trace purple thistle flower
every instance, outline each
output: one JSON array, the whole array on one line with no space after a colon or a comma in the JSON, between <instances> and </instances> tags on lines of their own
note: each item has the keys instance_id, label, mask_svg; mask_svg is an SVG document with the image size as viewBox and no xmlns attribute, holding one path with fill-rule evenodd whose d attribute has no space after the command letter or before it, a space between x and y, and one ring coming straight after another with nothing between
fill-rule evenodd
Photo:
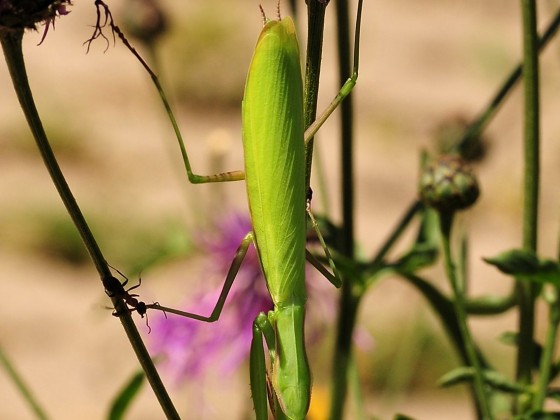
<instances>
[{"instance_id":1,"label":"purple thistle flower","mask_svg":"<svg viewBox=\"0 0 560 420\"><path fill-rule=\"evenodd\" d=\"M204 374L208 368L216 369L223 374L231 373L248 358L252 336L252 327L255 317L261 312L269 312L273 307L261 270L255 249L251 245L230 292L219 320L212 324L172 315L166 320L161 314L152 323L151 348L154 353L165 355L167 366L177 384L187 379L191 380ZM203 233L198 236L198 241L209 255L210 268L221 280L225 277L236 251L245 235L251 230L250 219L246 216L236 214L217 224L214 233ZM311 306L307 314L320 313L316 318L323 319L325 324L334 318L334 288L324 279L307 275ZM207 315L211 313L221 291L223 282L218 287L208 292L208 284L203 285L206 289L193 297L184 309L194 313ZM315 342L322 334L321 328L313 328L308 331L308 339Z\"/></svg>"}]
</instances>

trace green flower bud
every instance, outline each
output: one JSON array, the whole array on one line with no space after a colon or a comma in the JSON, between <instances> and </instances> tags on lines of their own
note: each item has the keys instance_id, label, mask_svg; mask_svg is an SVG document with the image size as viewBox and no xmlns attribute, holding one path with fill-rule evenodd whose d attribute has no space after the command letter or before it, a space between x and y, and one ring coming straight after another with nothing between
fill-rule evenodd
<instances>
[{"instance_id":1,"label":"green flower bud","mask_svg":"<svg viewBox=\"0 0 560 420\"><path fill-rule=\"evenodd\" d=\"M470 169L460 157L452 155L443 156L427 165L421 174L419 190L421 200L427 205L434 208L439 211L451 212L464 209L470 206L475 202L479 195L479 188L476 178Z\"/></svg>"}]
</instances>

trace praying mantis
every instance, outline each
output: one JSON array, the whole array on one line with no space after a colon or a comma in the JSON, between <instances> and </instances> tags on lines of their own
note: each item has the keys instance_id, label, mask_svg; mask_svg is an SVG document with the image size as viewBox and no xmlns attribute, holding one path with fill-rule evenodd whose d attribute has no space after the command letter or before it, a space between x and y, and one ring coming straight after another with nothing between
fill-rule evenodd
<instances>
[{"instance_id":1,"label":"praying mantis","mask_svg":"<svg viewBox=\"0 0 560 420\"><path fill-rule=\"evenodd\" d=\"M309 408L311 392L311 375L305 349L304 336L305 305L307 298L305 282L305 264L306 258L337 287L342 284L309 207L305 177L305 145L356 84L358 73L358 55L362 0L359 0L356 24L353 73L326 110L308 129L304 131L303 89L299 47L293 20L289 17L270 20L263 14L264 26L258 39L248 74L242 106L242 136L244 152L245 170L204 176L195 174L192 170L183 140L169 103L157 78L141 58L141 62L151 75L170 118L180 147L189 181L194 184L245 180L253 230L244 237L227 274L222 291L211 315L205 316L164 307L158 304L142 304L141 310L156 309L206 322L214 322L219 318L228 294L250 244L255 247L274 307L268 314L260 313L254 321L250 361L251 390L257 419L268 419L268 403L276 418L303 420ZM310 217L333 270L334 277L306 250L306 212ZM267 370L263 338L268 348L270 365ZM118 293L127 294L113 282L106 282Z\"/></svg>"}]
</instances>

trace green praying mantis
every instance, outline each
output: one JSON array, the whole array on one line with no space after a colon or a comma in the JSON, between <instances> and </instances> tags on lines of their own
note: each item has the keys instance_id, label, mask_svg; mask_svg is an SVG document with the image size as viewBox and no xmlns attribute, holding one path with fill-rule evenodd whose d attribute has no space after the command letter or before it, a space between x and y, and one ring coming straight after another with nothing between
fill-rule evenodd
<instances>
[{"instance_id":1,"label":"green praying mantis","mask_svg":"<svg viewBox=\"0 0 560 420\"><path fill-rule=\"evenodd\" d=\"M358 75L358 55L362 0L359 0L356 24L353 73L323 114L305 131L304 126L303 91L299 46L293 21L288 17L269 20L263 12L264 26L258 39L248 74L242 106L242 134L245 170L204 176L193 173L179 128L165 94L156 76L139 56L133 51L151 75L172 123L181 151L189 181L196 184L201 183L245 180L253 231L245 236L230 267L219 298L211 315L205 316L164 307L158 304L143 304L141 310L156 309L206 322L214 322L219 318L228 294L250 244L255 247L274 307L268 314L260 313L254 321L250 360L251 391L257 419L268 419L268 404L276 417L297 420L304 419L310 405L311 389L311 375L305 349L304 336L305 305L307 298L305 282L305 264L306 258L338 288L341 283L332 259L309 208L310 200L307 196L305 176L305 146L336 108L355 86ZM333 271L334 276L318 262L306 249L306 213L310 217ZM268 348L270 365L267 370L263 338Z\"/></svg>"}]
</instances>

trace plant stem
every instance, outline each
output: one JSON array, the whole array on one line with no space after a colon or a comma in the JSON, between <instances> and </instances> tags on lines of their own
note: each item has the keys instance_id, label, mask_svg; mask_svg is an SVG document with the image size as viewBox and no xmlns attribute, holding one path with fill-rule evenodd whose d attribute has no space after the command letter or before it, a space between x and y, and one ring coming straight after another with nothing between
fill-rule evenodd
<instances>
[{"instance_id":1,"label":"plant stem","mask_svg":"<svg viewBox=\"0 0 560 420\"><path fill-rule=\"evenodd\" d=\"M465 132L457 147L459 150L468 149L471 142L475 141L496 113L501 105L512 91L523 75L523 62L513 69L500 88L483 111L479 115L469 126ZM540 52L547 46L549 42L556 34L560 25L560 8L543 33L542 37L538 38L538 52Z\"/></svg>"},{"instance_id":2,"label":"plant stem","mask_svg":"<svg viewBox=\"0 0 560 420\"><path fill-rule=\"evenodd\" d=\"M479 360L474 342L467 324L467 319L465 307L465 298L463 290L457 277L456 270L452 255L450 242L453 217L453 213L449 212L440 212L440 223L444 256L444 261L446 273L451 285L454 295L453 301L458 325L463 341L465 348L465 353L470 364L474 370L473 385L480 409L482 418L486 420L492 419L490 407L485 387L481 364Z\"/></svg>"},{"instance_id":3,"label":"plant stem","mask_svg":"<svg viewBox=\"0 0 560 420\"><path fill-rule=\"evenodd\" d=\"M335 420L342 419L348 384L348 371L352 358L352 338L358 309L363 289L355 287L353 279L346 278L343 282L339 308L339 315L337 329L337 335L333 360L333 374L330 419ZM354 213L353 152L353 116L352 93L340 105L341 117L341 171L342 193L342 215L343 219L341 241L338 248L342 254L350 259L354 259ZM351 74L350 39L350 30L347 0L336 0L337 36L340 86L344 84Z\"/></svg>"},{"instance_id":4,"label":"plant stem","mask_svg":"<svg viewBox=\"0 0 560 420\"><path fill-rule=\"evenodd\" d=\"M374 269L382 266L383 261L388 253L399 239L415 216L423 209L423 205L419 200L415 200L409 207L396 226L377 252L375 256L370 264Z\"/></svg>"},{"instance_id":5,"label":"plant stem","mask_svg":"<svg viewBox=\"0 0 560 420\"><path fill-rule=\"evenodd\" d=\"M525 105L524 118L524 155L523 214L523 249L537 253L537 228L539 185L539 73L536 22L536 0L521 0L523 24L523 64ZM536 283L530 282L519 282L517 288L520 312L519 321L519 334L516 376L521 385L528 385L532 382L531 373L535 352L533 342L535 315ZM522 414L529 405L528 395L524 395L518 403L518 408Z\"/></svg>"},{"instance_id":6,"label":"plant stem","mask_svg":"<svg viewBox=\"0 0 560 420\"><path fill-rule=\"evenodd\" d=\"M549 302L549 323L543 353L541 357L539 373L539 380L537 386L537 391L534 397L533 402L532 409L536 411L542 410L544 405L550 380L551 372L555 350L555 346L558 333L558 329L560 324L560 307L558 299L558 290L556 287L553 292L555 297Z\"/></svg>"},{"instance_id":7,"label":"plant stem","mask_svg":"<svg viewBox=\"0 0 560 420\"><path fill-rule=\"evenodd\" d=\"M305 87L304 110L304 123L306 129L315 121L317 111L317 104L322 54L325 12L329 1L313 0L307 1L308 13L308 39L307 43L305 77L304 85ZM310 183L313 153L313 138L306 144L306 187L309 188Z\"/></svg>"},{"instance_id":8,"label":"plant stem","mask_svg":"<svg viewBox=\"0 0 560 420\"><path fill-rule=\"evenodd\" d=\"M108 265L62 173L48 140L34 102L26 71L22 48L23 30L18 31L0 31L0 40L13 84L19 101L46 167L65 206L81 236L84 243L99 273L101 278L111 275ZM169 419L178 419L179 417L152 361L133 321L130 312L122 299L113 298L112 300L126 333L164 412Z\"/></svg>"}]
</instances>

